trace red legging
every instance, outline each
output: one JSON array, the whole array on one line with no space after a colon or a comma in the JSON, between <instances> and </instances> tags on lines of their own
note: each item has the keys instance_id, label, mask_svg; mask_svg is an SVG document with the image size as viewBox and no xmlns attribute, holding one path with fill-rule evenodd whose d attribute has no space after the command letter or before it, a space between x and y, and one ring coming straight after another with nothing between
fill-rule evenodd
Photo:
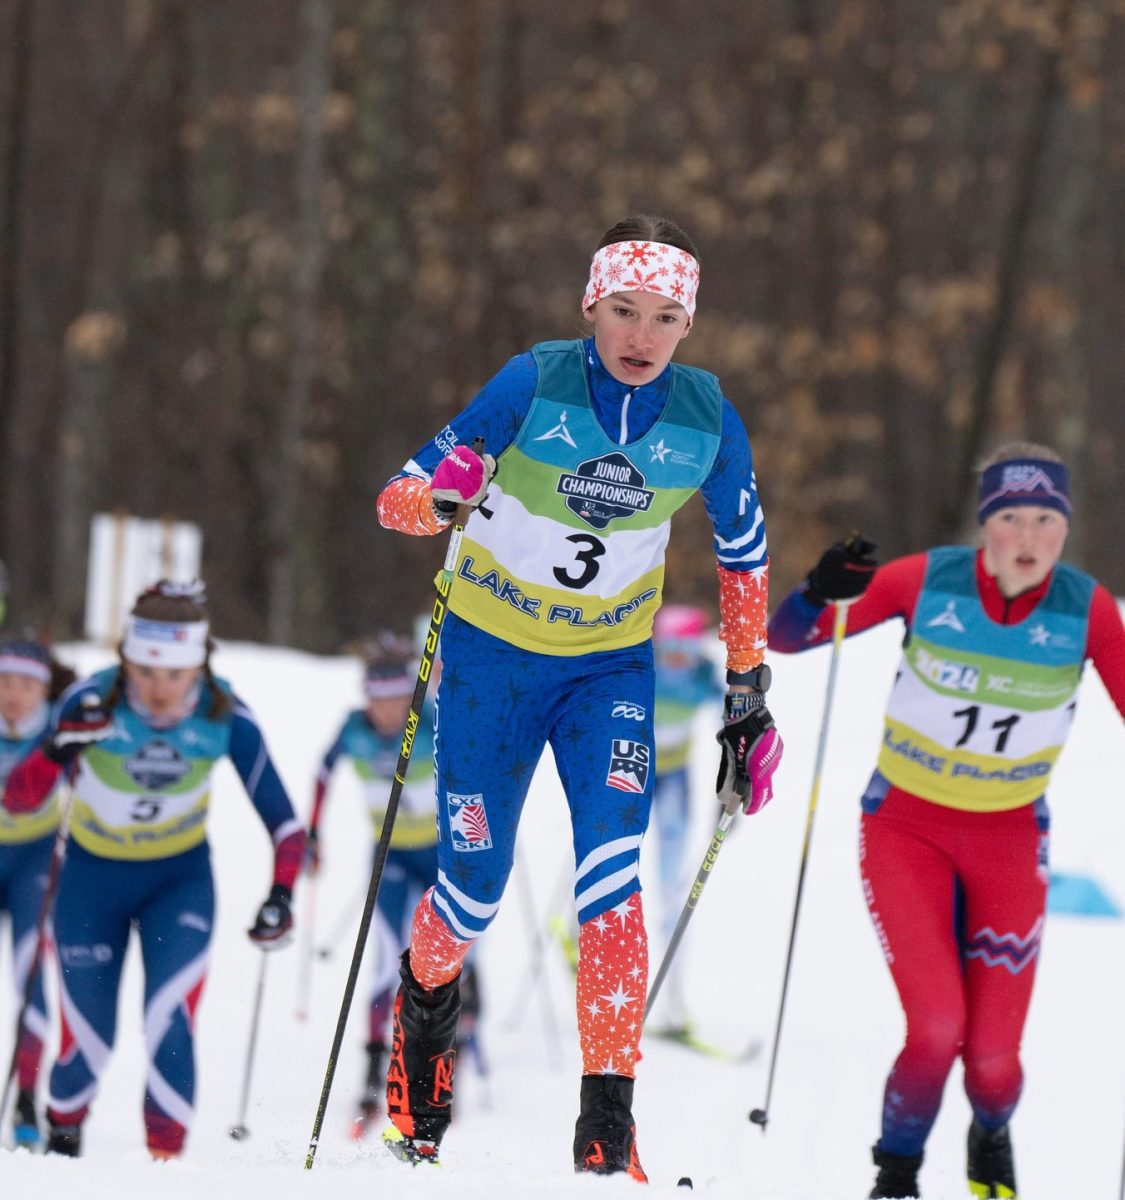
<instances>
[{"instance_id":1,"label":"red legging","mask_svg":"<svg viewBox=\"0 0 1125 1200\"><path fill-rule=\"evenodd\" d=\"M938 1112L946 1079L956 1057L963 1059L966 1092L978 1121L992 1129L1006 1124L1019 1099L1022 1083L1019 1048L1034 979L1047 895L1047 826L1045 805L1030 805L1002 813L967 812L937 805L892 787L881 804L865 797L860 839L860 866L866 900L906 1016L906 1040L886 1084L880 1149L905 1156L921 1153Z\"/></svg>"}]
</instances>

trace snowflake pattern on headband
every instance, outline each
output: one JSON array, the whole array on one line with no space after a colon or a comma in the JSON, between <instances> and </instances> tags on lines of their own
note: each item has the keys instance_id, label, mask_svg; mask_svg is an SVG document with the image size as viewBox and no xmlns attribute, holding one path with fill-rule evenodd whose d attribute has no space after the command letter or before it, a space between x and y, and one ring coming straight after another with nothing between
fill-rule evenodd
<instances>
[{"instance_id":1,"label":"snowflake pattern on headband","mask_svg":"<svg viewBox=\"0 0 1125 1200\"><path fill-rule=\"evenodd\" d=\"M691 318L694 314L700 274L698 261L688 252L666 243L647 241L627 241L606 245L594 255L582 307L586 311L605 296L628 291L650 292L662 295L681 304Z\"/></svg>"}]
</instances>

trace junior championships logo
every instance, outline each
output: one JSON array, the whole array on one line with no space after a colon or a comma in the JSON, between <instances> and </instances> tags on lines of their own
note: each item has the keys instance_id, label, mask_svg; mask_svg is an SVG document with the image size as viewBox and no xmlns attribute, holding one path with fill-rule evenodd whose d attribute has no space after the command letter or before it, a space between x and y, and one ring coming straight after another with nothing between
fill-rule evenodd
<instances>
[{"instance_id":1,"label":"junior championships logo","mask_svg":"<svg viewBox=\"0 0 1125 1200\"><path fill-rule=\"evenodd\" d=\"M147 790L159 790L176 785L185 777L190 769L190 764L172 744L160 738L148 742L135 754L124 760L123 765L126 774L141 787Z\"/></svg>"},{"instance_id":2,"label":"junior championships logo","mask_svg":"<svg viewBox=\"0 0 1125 1200\"><path fill-rule=\"evenodd\" d=\"M613 453L580 463L575 472L562 475L557 486L557 492L566 497L566 506L594 529L604 529L613 520L649 510L655 493L645 487L646 477L621 452Z\"/></svg>"}]
</instances>

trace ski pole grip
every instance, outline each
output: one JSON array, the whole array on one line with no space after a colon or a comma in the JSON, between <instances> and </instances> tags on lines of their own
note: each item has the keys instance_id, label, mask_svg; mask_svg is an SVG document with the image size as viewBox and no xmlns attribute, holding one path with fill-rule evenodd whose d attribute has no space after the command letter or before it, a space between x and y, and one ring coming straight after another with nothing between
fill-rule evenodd
<instances>
[{"instance_id":1,"label":"ski pole grip","mask_svg":"<svg viewBox=\"0 0 1125 1200\"><path fill-rule=\"evenodd\" d=\"M472 509L467 505L458 505L455 511L454 521L456 525L463 527L467 522ZM482 436L478 436L473 439L472 448L473 452L479 457L483 459L485 448L485 440Z\"/></svg>"}]
</instances>

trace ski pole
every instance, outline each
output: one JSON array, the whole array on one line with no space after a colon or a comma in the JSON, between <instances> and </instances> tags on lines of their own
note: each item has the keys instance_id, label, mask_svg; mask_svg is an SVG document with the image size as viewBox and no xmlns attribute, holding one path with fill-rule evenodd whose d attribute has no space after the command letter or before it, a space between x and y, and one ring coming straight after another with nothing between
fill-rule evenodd
<instances>
[{"instance_id":1,"label":"ski pole","mask_svg":"<svg viewBox=\"0 0 1125 1200\"><path fill-rule=\"evenodd\" d=\"M35 946L24 984L15 1030L15 1043L0 1098L0 1127L3 1127L12 1081L17 1071L20 1038L42 962L47 935L47 929L57 890L62 864L65 858L74 793L73 788L68 787L60 808L59 821L56 829L48 875L37 921Z\"/></svg>"},{"instance_id":2,"label":"ski pole","mask_svg":"<svg viewBox=\"0 0 1125 1200\"><path fill-rule=\"evenodd\" d=\"M268 954L267 950L262 950L248 1045L244 1071L239 1121L229 1129L229 1135L235 1140L240 1141L248 1137L250 1131L246 1125L251 1079L264 991Z\"/></svg>"},{"instance_id":3,"label":"ski pole","mask_svg":"<svg viewBox=\"0 0 1125 1200\"><path fill-rule=\"evenodd\" d=\"M748 1119L766 1131L774 1081L803 890L821 781L840 654L847 626L847 611L851 601L835 602L835 614L831 657L811 787L785 966L768 1076L764 1107L752 1109Z\"/></svg>"},{"instance_id":4,"label":"ski pole","mask_svg":"<svg viewBox=\"0 0 1125 1200\"><path fill-rule=\"evenodd\" d=\"M374 907L382 877L401 795L444 620L465 525L470 512L463 506L458 506L442 570L437 577L435 598L414 691L407 717L398 760L376 851L349 971L341 1004L304 1168L312 1169L341 1046L371 923ZM474 440L473 451L480 455L484 453L484 439L479 437Z\"/></svg>"},{"instance_id":5,"label":"ski pole","mask_svg":"<svg viewBox=\"0 0 1125 1200\"><path fill-rule=\"evenodd\" d=\"M1125 1200L1125 1160L1123 1160L1119 1191L1119 1200Z\"/></svg>"},{"instance_id":6,"label":"ski pole","mask_svg":"<svg viewBox=\"0 0 1125 1200\"><path fill-rule=\"evenodd\" d=\"M661 987L665 979L688 924L696 909L735 816L741 807L744 798L731 786L723 804L721 815L669 942L654 980L650 987L644 1011L644 1020L648 1018Z\"/></svg>"},{"instance_id":7,"label":"ski pole","mask_svg":"<svg viewBox=\"0 0 1125 1200\"><path fill-rule=\"evenodd\" d=\"M527 936L531 946L533 967L520 1009L512 1015L519 1017L526 1008L537 983L541 981L540 993L545 1035L552 1067L557 1068L561 1063L561 1036L550 990L549 981L542 970L546 957L546 939L535 915L533 892L526 858L516 850L516 876L520 894L520 907ZM568 868L566 876L568 883L572 873Z\"/></svg>"},{"instance_id":8,"label":"ski pole","mask_svg":"<svg viewBox=\"0 0 1125 1200\"><path fill-rule=\"evenodd\" d=\"M533 993L541 978L546 964L548 938L537 923L535 933L529 936L531 951L524 976L513 1007L504 1024L505 1031L514 1031L521 1023ZM556 886L548 903L548 929L553 915L561 908L568 893L572 890L574 870L569 861L564 859Z\"/></svg>"},{"instance_id":9,"label":"ski pole","mask_svg":"<svg viewBox=\"0 0 1125 1200\"><path fill-rule=\"evenodd\" d=\"M298 1021L305 1021L308 1016L311 982L317 888L316 875L307 878L305 889L305 900L300 951L296 1008L295 1014Z\"/></svg>"},{"instance_id":10,"label":"ski pole","mask_svg":"<svg viewBox=\"0 0 1125 1200\"><path fill-rule=\"evenodd\" d=\"M367 884L365 880L360 891L353 896L339 916L329 935L317 950L317 956L323 960L331 959L347 931L351 926L356 914L361 908L367 892Z\"/></svg>"}]
</instances>

